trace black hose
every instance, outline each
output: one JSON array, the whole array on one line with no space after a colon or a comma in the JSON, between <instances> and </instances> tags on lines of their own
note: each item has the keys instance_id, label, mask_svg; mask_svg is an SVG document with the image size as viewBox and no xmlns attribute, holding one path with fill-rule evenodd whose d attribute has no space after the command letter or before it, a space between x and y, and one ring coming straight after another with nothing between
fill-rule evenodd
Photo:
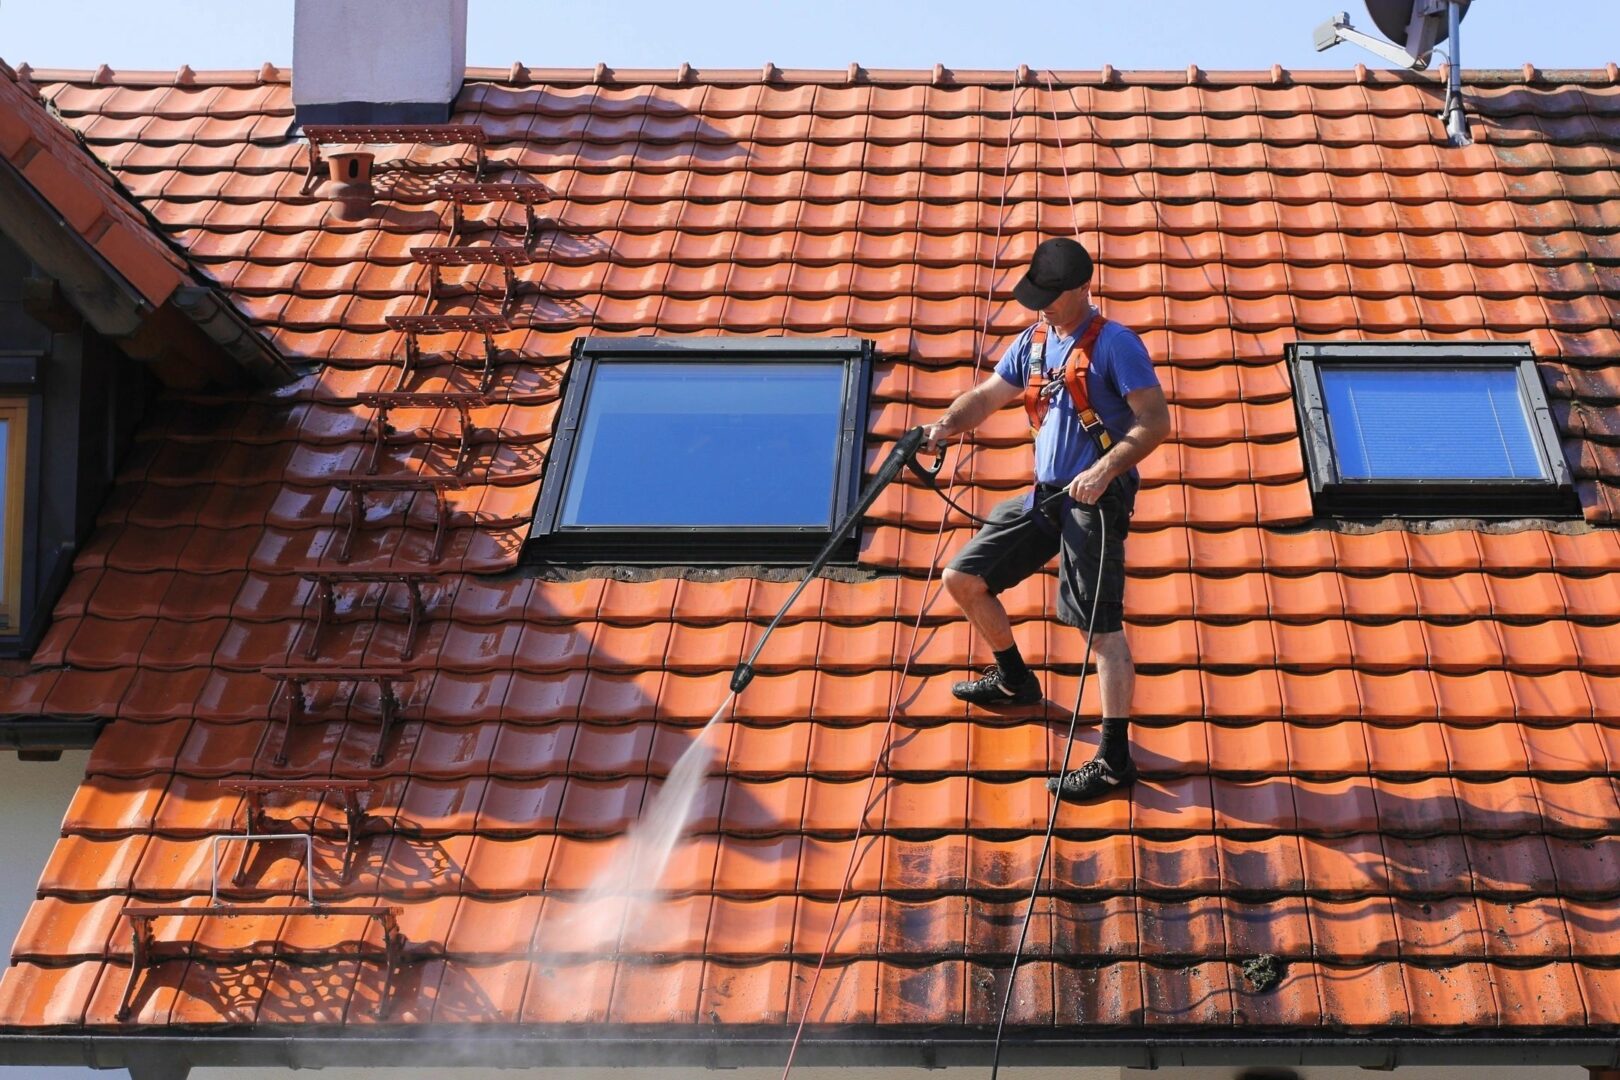
<instances>
[{"instance_id":1,"label":"black hose","mask_svg":"<svg viewBox=\"0 0 1620 1080\"><path fill-rule=\"evenodd\" d=\"M1014 529L1034 524L1037 516L1067 497L1067 491L1060 491L1035 503L1030 514L1015 522L997 523L971 512L952 499L936 482L943 460L943 450L932 469L920 465L916 459L926 440L925 430L919 426L908 431L895 445L861 493L856 503L835 528L830 538L809 566L805 575L767 626L751 653L735 667L730 682L730 690L739 694L750 684L756 673L754 665L768 639L811 580L827 563L838 546L870 508L884 489L897 478L902 468L910 467L946 504L976 524Z\"/></svg>"},{"instance_id":2,"label":"black hose","mask_svg":"<svg viewBox=\"0 0 1620 1080\"><path fill-rule=\"evenodd\" d=\"M936 484L931 484L931 489L950 507L974 523L983 526L995 526L1005 528L1018 528L1033 523L1033 516L1028 516L1015 522L1005 523L994 522L978 515L961 506ZM1067 490L1062 490L1035 502L1031 508L1037 512L1042 512L1061 503L1067 496Z\"/></svg>"},{"instance_id":3,"label":"black hose","mask_svg":"<svg viewBox=\"0 0 1620 1080\"><path fill-rule=\"evenodd\" d=\"M943 461L943 452L931 471L915 462L926 438L924 429L916 426L901 437L809 567L806 574L773 617L751 653L734 670L729 684L733 693L741 693L756 675L754 664L770 636L808 584L827 563L835 550L883 491L908 464L947 505L977 524L1018 528L1034 522L1039 514L1068 495L1063 490L1035 503L1030 514L1017 522L995 523L961 507L935 481ZM1049 855L1061 798L1053 798L1029 900L1021 925L1005 992L999 1012L993 1050L991 1080L998 1078L1004 1030L1019 967ZM1071 714L1059 775L1059 782L1068 771L1092 655L1093 636L1106 560L1106 517L1099 507L1099 568L1086 630L1086 641L1075 705Z\"/></svg>"},{"instance_id":4,"label":"black hose","mask_svg":"<svg viewBox=\"0 0 1620 1080\"><path fill-rule=\"evenodd\" d=\"M1061 782L1066 774L1075 739L1092 652L1093 635L1106 559L1106 516L1099 507L1097 518L1099 529L1099 561L1097 587L1093 592L1091 608L1087 621L1086 642L1075 703L1069 723L1063 755L1058 772L1060 791L1054 795L1028 903L1021 925L1004 996L999 1013L994 1041L990 1080L997 1080L1005 1025L1015 985L1017 972L1038 897L1054 834L1056 820L1061 803Z\"/></svg>"}]
</instances>

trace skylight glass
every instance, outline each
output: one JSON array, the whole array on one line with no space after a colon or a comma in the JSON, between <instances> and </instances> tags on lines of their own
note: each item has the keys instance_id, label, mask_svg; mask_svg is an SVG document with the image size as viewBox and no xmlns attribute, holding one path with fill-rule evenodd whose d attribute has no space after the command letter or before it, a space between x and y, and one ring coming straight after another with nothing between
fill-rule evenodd
<instances>
[{"instance_id":1,"label":"skylight glass","mask_svg":"<svg viewBox=\"0 0 1620 1080\"><path fill-rule=\"evenodd\" d=\"M1324 341L1291 343L1287 349L1305 463L1316 513L1371 519L1511 519L1580 516L1583 511L1535 353L1528 344L1512 342Z\"/></svg>"},{"instance_id":2,"label":"skylight glass","mask_svg":"<svg viewBox=\"0 0 1620 1080\"><path fill-rule=\"evenodd\" d=\"M671 361L602 360L592 370L558 520L563 527L827 527L834 516L846 376L843 362Z\"/></svg>"},{"instance_id":3,"label":"skylight glass","mask_svg":"<svg viewBox=\"0 0 1620 1080\"><path fill-rule=\"evenodd\" d=\"M1533 434L1517 371L1511 367L1446 366L1432 365L1406 367L1336 364L1321 366L1322 391L1338 473L1344 480L1546 480L1547 468Z\"/></svg>"}]
</instances>

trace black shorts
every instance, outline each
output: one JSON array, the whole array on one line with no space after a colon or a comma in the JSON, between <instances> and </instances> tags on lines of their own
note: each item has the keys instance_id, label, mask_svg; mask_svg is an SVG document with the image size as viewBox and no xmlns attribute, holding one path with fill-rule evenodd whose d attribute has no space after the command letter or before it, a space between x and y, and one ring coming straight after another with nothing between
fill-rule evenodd
<instances>
[{"instance_id":1,"label":"black shorts","mask_svg":"<svg viewBox=\"0 0 1620 1080\"><path fill-rule=\"evenodd\" d=\"M950 560L949 568L984 579L992 594L998 594L1042 569L1054 554L1062 553L1059 565L1058 620L1084 630L1091 615L1093 599L1096 603L1095 633L1112 633L1123 629L1124 553L1135 488L1116 479L1094 507L1063 497L1041 522L1032 519L1041 510L1029 508L1025 494L998 504L988 517L990 522ZM1044 502L1063 489L1041 485L1036 488L1036 501ZM1105 532L1106 538L1099 583L1099 557ZM1098 529L1099 517L1106 529Z\"/></svg>"}]
</instances>

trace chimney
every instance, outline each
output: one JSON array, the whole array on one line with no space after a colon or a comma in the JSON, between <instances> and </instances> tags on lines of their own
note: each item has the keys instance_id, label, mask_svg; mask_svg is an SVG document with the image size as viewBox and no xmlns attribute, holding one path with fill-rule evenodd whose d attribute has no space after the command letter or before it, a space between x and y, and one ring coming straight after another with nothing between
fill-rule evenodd
<instances>
[{"instance_id":1,"label":"chimney","mask_svg":"<svg viewBox=\"0 0 1620 1080\"><path fill-rule=\"evenodd\" d=\"M293 57L293 95L297 123L372 125L446 122L465 75L467 0L296 0Z\"/></svg>"}]
</instances>

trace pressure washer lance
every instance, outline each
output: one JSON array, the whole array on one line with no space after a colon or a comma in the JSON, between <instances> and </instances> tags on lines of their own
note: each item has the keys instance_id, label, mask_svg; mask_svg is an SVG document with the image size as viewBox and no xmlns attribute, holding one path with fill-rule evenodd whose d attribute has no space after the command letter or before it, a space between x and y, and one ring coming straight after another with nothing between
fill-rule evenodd
<instances>
[{"instance_id":1,"label":"pressure washer lance","mask_svg":"<svg viewBox=\"0 0 1620 1080\"><path fill-rule=\"evenodd\" d=\"M806 574L768 625L750 655L736 666L730 681L731 691L740 694L756 675L754 664L766 642L797 598L831 558L835 550L864 515L884 489L897 477L903 467L909 466L928 485L937 489L935 481L944 463L944 448L940 448L932 468L919 464L917 454L926 439L925 428L918 426L907 432L896 444L859 497L856 504L840 522L827 542L807 569Z\"/></svg>"},{"instance_id":2,"label":"pressure washer lance","mask_svg":"<svg viewBox=\"0 0 1620 1080\"><path fill-rule=\"evenodd\" d=\"M748 657L737 665L730 680L730 689L739 695L757 674L754 665L767 641L798 597L831 558L834 551L860 520L885 488L896 479L902 468L909 468L953 509L980 526L992 524L989 520L971 512L952 499L937 483L945 460L945 447L940 446L932 466L921 465L917 457L926 440L925 428L918 426L907 432L896 444L859 497L856 504L840 522L826 544L809 566L806 574L768 625ZM1066 492L1059 492L1037 503L1034 509L1038 514L1066 497ZM1035 513L1007 527L1016 528L1034 521Z\"/></svg>"}]
</instances>

